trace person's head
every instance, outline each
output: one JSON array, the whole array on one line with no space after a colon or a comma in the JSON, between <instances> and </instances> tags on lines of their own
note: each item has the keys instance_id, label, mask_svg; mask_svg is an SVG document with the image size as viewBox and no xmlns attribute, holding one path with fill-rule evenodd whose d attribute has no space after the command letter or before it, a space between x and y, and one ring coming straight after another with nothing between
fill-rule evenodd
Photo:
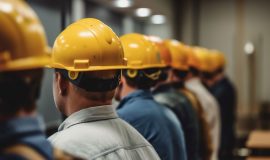
<instances>
[{"instance_id":1,"label":"person's head","mask_svg":"<svg viewBox=\"0 0 270 160\"><path fill-rule=\"evenodd\" d=\"M188 59L189 73L188 77L192 78L193 77L199 77L200 75L200 69L201 67L199 55L200 49L201 48L189 46L187 47L188 51Z\"/></svg>"},{"instance_id":2,"label":"person's head","mask_svg":"<svg viewBox=\"0 0 270 160\"><path fill-rule=\"evenodd\" d=\"M165 68L166 66L165 62L161 60L161 56L157 47L149 38L150 37L141 34L131 33L132 34L127 34L120 37L123 46L125 57L127 60L127 69L123 70L122 86L118 89L118 93L116 95L116 99L120 99L132 92L138 89L148 90L156 84L159 80L162 68Z\"/></svg>"},{"instance_id":3,"label":"person's head","mask_svg":"<svg viewBox=\"0 0 270 160\"><path fill-rule=\"evenodd\" d=\"M171 67L170 72L170 77L169 81L172 82L183 82L185 81L189 71L188 60L188 51L186 45L183 44L176 40L166 40L165 43L168 48L169 48L172 58L172 60L170 66Z\"/></svg>"},{"instance_id":4,"label":"person's head","mask_svg":"<svg viewBox=\"0 0 270 160\"><path fill-rule=\"evenodd\" d=\"M213 58L212 56L213 62L214 60L216 64L214 68L214 73L215 71L216 76L223 75L224 73L224 72L226 65L226 59L224 53L221 52L217 50L211 50L212 54L213 52Z\"/></svg>"},{"instance_id":5,"label":"person's head","mask_svg":"<svg viewBox=\"0 0 270 160\"><path fill-rule=\"evenodd\" d=\"M210 87L216 83L217 82L224 77L225 59L224 55L220 51L214 50L209 50L208 57L208 65L209 69L208 73L204 78L205 83Z\"/></svg>"},{"instance_id":6,"label":"person's head","mask_svg":"<svg viewBox=\"0 0 270 160\"><path fill-rule=\"evenodd\" d=\"M165 84L169 82L171 78L171 72L170 72L172 60L172 56L169 48L166 44L164 40L163 40L159 37L151 35L150 37L149 35L150 40L156 45L160 54L161 59L166 66L165 67L161 69L161 72L157 86L163 84Z\"/></svg>"},{"instance_id":7,"label":"person's head","mask_svg":"<svg viewBox=\"0 0 270 160\"><path fill-rule=\"evenodd\" d=\"M218 67L217 54L215 53L211 50L203 48L198 48L197 50L197 54L201 65L200 66L200 77L203 83L207 85L209 87L214 84L215 80L216 72Z\"/></svg>"},{"instance_id":8,"label":"person's head","mask_svg":"<svg viewBox=\"0 0 270 160\"><path fill-rule=\"evenodd\" d=\"M67 27L56 39L53 47L51 68L55 68L55 71L53 83L53 93L56 106L62 113L68 116L77 111L86 108L101 105L106 105L111 103L116 88L119 84L121 76L121 69L126 68L126 62L120 40L112 30L105 24L98 20L90 18L86 18L76 22Z\"/></svg>"},{"instance_id":9,"label":"person's head","mask_svg":"<svg viewBox=\"0 0 270 160\"><path fill-rule=\"evenodd\" d=\"M49 52L45 35L43 28L38 18L34 12L24 1L18 0L0 0L0 27L1 25L0 34L0 119L7 119L21 115L28 115L34 112L36 108L35 102L38 98L41 85L41 81L43 73L43 67L49 63L50 59L48 54Z\"/></svg>"}]
</instances>

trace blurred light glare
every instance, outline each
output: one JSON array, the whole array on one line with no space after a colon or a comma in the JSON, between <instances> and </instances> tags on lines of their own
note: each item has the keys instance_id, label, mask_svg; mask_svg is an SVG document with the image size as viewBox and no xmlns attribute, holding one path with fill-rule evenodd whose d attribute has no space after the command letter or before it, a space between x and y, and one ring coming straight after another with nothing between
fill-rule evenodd
<instances>
[{"instance_id":1,"label":"blurred light glare","mask_svg":"<svg viewBox=\"0 0 270 160\"><path fill-rule=\"evenodd\" d=\"M244 50L246 54L250 55L254 53L255 49L254 44L251 42L247 42L244 47Z\"/></svg>"},{"instance_id":2,"label":"blurred light glare","mask_svg":"<svg viewBox=\"0 0 270 160\"><path fill-rule=\"evenodd\" d=\"M11 4L3 2L0 2L0 5L3 11L7 12L11 12L13 10L13 6Z\"/></svg>"},{"instance_id":3,"label":"blurred light glare","mask_svg":"<svg viewBox=\"0 0 270 160\"><path fill-rule=\"evenodd\" d=\"M166 17L163 15L153 15L151 18L151 23L156 24L164 24L166 21Z\"/></svg>"},{"instance_id":4,"label":"blurred light glare","mask_svg":"<svg viewBox=\"0 0 270 160\"><path fill-rule=\"evenodd\" d=\"M132 48L138 48L139 47L138 44L134 43L129 44L129 47Z\"/></svg>"},{"instance_id":5,"label":"blurred light glare","mask_svg":"<svg viewBox=\"0 0 270 160\"><path fill-rule=\"evenodd\" d=\"M150 10L152 9L146 8L139 8L135 10L135 15L139 17L146 17L150 16L152 11Z\"/></svg>"},{"instance_id":6,"label":"blurred light glare","mask_svg":"<svg viewBox=\"0 0 270 160\"><path fill-rule=\"evenodd\" d=\"M120 8L127 8L132 6L133 4L131 0L115 0L113 3L114 6Z\"/></svg>"}]
</instances>

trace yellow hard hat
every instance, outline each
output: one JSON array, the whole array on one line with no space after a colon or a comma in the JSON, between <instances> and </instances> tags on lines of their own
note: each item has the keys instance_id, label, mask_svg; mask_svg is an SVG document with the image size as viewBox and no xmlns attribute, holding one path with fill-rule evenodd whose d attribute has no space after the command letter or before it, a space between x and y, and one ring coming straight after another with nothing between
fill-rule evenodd
<instances>
[{"instance_id":1,"label":"yellow hard hat","mask_svg":"<svg viewBox=\"0 0 270 160\"><path fill-rule=\"evenodd\" d=\"M200 69L198 70L205 72L209 72L210 70L209 64L210 60L208 53L209 55L209 51L205 48L199 47L195 47L193 48L194 54L194 55L198 60L199 64L198 67L200 67L196 69Z\"/></svg>"},{"instance_id":2,"label":"yellow hard hat","mask_svg":"<svg viewBox=\"0 0 270 160\"><path fill-rule=\"evenodd\" d=\"M165 40L165 43L166 45L169 49L172 56L171 68L172 67L176 69L182 70L184 71L189 69L188 62L188 52L187 47L183 44L176 40Z\"/></svg>"},{"instance_id":3,"label":"yellow hard hat","mask_svg":"<svg viewBox=\"0 0 270 160\"><path fill-rule=\"evenodd\" d=\"M159 51L161 56L162 61L165 61L163 62L167 65L165 66L170 66L172 61L172 57L169 49L166 45L164 41L159 37L155 36L149 36L150 40L155 43L158 48Z\"/></svg>"},{"instance_id":4,"label":"yellow hard hat","mask_svg":"<svg viewBox=\"0 0 270 160\"><path fill-rule=\"evenodd\" d=\"M64 69L70 71L79 71L77 72L86 71L108 70L115 69L122 69L126 67L126 59L124 58L124 54L121 43L118 37L112 30L112 29L100 21L96 19L90 18L86 18L78 21L68 26L56 39L53 47L52 56L52 63L48 66L52 68Z\"/></svg>"},{"instance_id":5,"label":"yellow hard hat","mask_svg":"<svg viewBox=\"0 0 270 160\"><path fill-rule=\"evenodd\" d=\"M188 66L192 68L199 69L200 67L200 62L198 57L195 52L193 47L191 46L185 46L187 47L188 57Z\"/></svg>"},{"instance_id":6,"label":"yellow hard hat","mask_svg":"<svg viewBox=\"0 0 270 160\"><path fill-rule=\"evenodd\" d=\"M221 66L220 62L221 64L220 57L220 53L219 55L218 51L214 50L208 50L209 54L208 52L208 59L207 63L208 63L209 72L215 73L213 72L216 72L219 68L220 70L220 64Z\"/></svg>"},{"instance_id":7,"label":"yellow hard hat","mask_svg":"<svg viewBox=\"0 0 270 160\"><path fill-rule=\"evenodd\" d=\"M216 50L212 50L212 52L217 56L215 57L218 62L218 67L217 65L218 69L223 68L225 68L226 64L226 59L224 53L223 53L220 51Z\"/></svg>"},{"instance_id":8,"label":"yellow hard hat","mask_svg":"<svg viewBox=\"0 0 270 160\"><path fill-rule=\"evenodd\" d=\"M141 34L133 33L129 33L131 34L122 35L124 36L120 37L124 50L125 54L125 58L128 60L127 67L129 69L137 69L156 68L166 67L165 62L161 60L161 56L159 51L157 47L149 38L150 37Z\"/></svg>"},{"instance_id":9,"label":"yellow hard hat","mask_svg":"<svg viewBox=\"0 0 270 160\"><path fill-rule=\"evenodd\" d=\"M0 71L13 71L30 69L41 68L48 64L50 62L49 49L45 35L44 30L38 18L34 12L24 1L20 0L1 0L0 3L0 66Z\"/></svg>"}]
</instances>

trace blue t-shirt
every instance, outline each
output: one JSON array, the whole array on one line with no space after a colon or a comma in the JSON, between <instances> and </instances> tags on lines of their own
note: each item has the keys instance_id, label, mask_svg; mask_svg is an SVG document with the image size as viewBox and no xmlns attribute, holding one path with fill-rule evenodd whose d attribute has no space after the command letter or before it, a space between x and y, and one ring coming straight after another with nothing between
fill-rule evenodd
<instances>
[{"instance_id":1,"label":"blue t-shirt","mask_svg":"<svg viewBox=\"0 0 270 160\"><path fill-rule=\"evenodd\" d=\"M120 103L117 110L119 117L126 121L139 131L153 146L159 155L162 160L187 160L186 153L185 142L182 128L180 123L174 113L170 110L154 101L150 91L146 90L137 90L124 98Z\"/></svg>"}]
</instances>

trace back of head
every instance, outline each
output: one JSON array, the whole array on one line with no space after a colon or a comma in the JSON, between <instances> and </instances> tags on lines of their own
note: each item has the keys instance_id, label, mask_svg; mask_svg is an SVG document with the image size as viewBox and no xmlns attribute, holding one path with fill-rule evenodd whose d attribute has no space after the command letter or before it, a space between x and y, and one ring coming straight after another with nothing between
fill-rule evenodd
<instances>
[{"instance_id":1,"label":"back of head","mask_svg":"<svg viewBox=\"0 0 270 160\"><path fill-rule=\"evenodd\" d=\"M198 56L200 63L200 69L202 78L206 80L213 80L213 79L219 71L221 67L220 53L215 50L211 50L203 48L197 48L196 51L196 55Z\"/></svg>"},{"instance_id":2,"label":"back of head","mask_svg":"<svg viewBox=\"0 0 270 160\"><path fill-rule=\"evenodd\" d=\"M215 71L218 75L218 73L223 73L224 69L225 71L226 63L226 59L224 53L221 52L217 50L212 50L212 53L215 55L213 59L215 60L217 64L216 63Z\"/></svg>"},{"instance_id":3,"label":"back of head","mask_svg":"<svg viewBox=\"0 0 270 160\"><path fill-rule=\"evenodd\" d=\"M35 105L35 101L38 97L43 72L41 68L50 62L49 51L43 27L32 9L22 0L0 0L0 24L1 28L0 33L0 104L0 115L13 115L20 110L32 111Z\"/></svg>"},{"instance_id":4,"label":"back of head","mask_svg":"<svg viewBox=\"0 0 270 160\"><path fill-rule=\"evenodd\" d=\"M97 19L89 18L84 18L68 26L56 39L53 48L52 57L52 61L50 65L51 68L55 68L56 72L60 73L63 78L77 87L77 92L86 98L102 101L104 98L112 99L114 89L118 86L121 75L121 69L125 68L126 62L120 41L116 34L106 25ZM110 93L107 98L106 93Z\"/></svg>"},{"instance_id":5,"label":"back of head","mask_svg":"<svg viewBox=\"0 0 270 160\"><path fill-rule=\"evenodd\" d=\"M150 40L157 46L158 50L160 53L161 60L162 60L164 64L165 62L166 67L161 70L161 73L159 79L160 82L165 82L169 80L169 70L171 66L172 60L172 56L170 51L164 40L163 41L160 37L154 36L149 36Z\"/></svg>"},{"instance_id":6,"label":"back of head","mask_svg":"<svg viewBox=\"0 0 270 160\"><path fill-rule=\"evenodd\" d=\"M173 71L174 75L181 79L184 79L187 75L189 70L188 59L188 50L187 46L176 40L165 40L165 43L166 45L169 49L172 56L171 67Z\"/></svg>"},{"instance_id":7,"label":"back of head","mask_svg":"<svg viewBox=\"0 0 270 160\"><path fill-rule=\"evenodd\" d=\"M120 38L122 43L125 54L125 57L128 61L127 65L127 69L123 71L123 74L127 81L128 85L140 89L149 89L157 83L159 79L161 72L161 68L167 67L164 61L162 61L160 53L157 47L153 41L151 41L149 37L144 35L133 33L129 34L126 34Z\"/></svg>"},{"instance_id":8,"label":"back of head","mask_svg":"<svg viewBox=\"0 0 270 160\"><path fill-rule=\"evenodd\" d=\"M150 40L155 43L156 47L157 46L159 53L160 51L161 60L164 61L164 62L168 68L171 64L172 60L172 56L170 51L167 45L166 46L166 42L159 37L155 36L149 36Z\"/></svg>"}]
</instances>

